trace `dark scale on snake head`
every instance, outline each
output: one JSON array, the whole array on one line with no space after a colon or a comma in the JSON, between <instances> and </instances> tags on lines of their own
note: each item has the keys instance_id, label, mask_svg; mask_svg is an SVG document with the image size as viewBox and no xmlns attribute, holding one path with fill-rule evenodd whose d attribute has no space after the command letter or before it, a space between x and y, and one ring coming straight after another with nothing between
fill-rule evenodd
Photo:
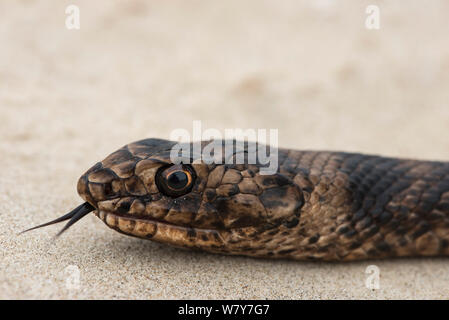
<instances>
[{"instance_id":1,"label":"dark scale on snake head","mask_svg":"<svg viewBox=\"0 0 449 320\"><path fill-rule=\"evenodd\" d=\"M263 176L261 164L248 163L249 153L266 147L258 144L252 151L245 147L245 164L226 164L225 159L236 159L236 154L223 154L220 162L211 164L200 161L185 161L181 163L171 163L170 154L175 142L158 139L147 139L126 145L89 169L78 181L78 192L85 202L69 213L41 226L68 220L61 233L92 210L106 225L123 234L186 248L199 249L216 253L303 260L345 261L376 258L449 255L449 162L418 161L338 152L299 151L279 149L277 171ZM208 145L206 141L201 143L202 149Z\"/></svg>"}]
</instances>

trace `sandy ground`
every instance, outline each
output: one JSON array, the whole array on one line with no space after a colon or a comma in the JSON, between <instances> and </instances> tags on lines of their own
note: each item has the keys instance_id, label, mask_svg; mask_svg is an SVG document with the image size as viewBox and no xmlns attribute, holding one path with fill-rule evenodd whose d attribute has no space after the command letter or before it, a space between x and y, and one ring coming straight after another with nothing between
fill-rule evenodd
<instances>
[{"instance_id":1,"label":"sandy ground","mask_svg":"<svg viewBox=\"0 0 449 320\"><path fill-rule=\"evenodd\" d=\"M81 11L81 30L66 30L65 23L67 1L1 1L0 7L0 298L130 298L134 299L187 298L276 298L297 299L339 298L449 298L449 264L447 259L411 259L334 264L260 260L189 252L121 235L109 229L93 215L89 215L56 241L52 240L60 225L17 236L19 231L63 214L80 203L76 190L76 179L90 166L126 143L148 137L168 138L174 128L191 129L193 120L202 120L204 128L279 128L279 144L285 147L358 151L394 156L449 160L449 82L448 1L378 1L166 1L108 1L76 1ZM380 30L367 30L364 25L367 4L379 4L381 17ZM365 269L372 263L380 268L380 290L367 290ZM77 273L69 273L74 268L79 269L79 288L66 286Z\"/></svg>"}]
</instances>

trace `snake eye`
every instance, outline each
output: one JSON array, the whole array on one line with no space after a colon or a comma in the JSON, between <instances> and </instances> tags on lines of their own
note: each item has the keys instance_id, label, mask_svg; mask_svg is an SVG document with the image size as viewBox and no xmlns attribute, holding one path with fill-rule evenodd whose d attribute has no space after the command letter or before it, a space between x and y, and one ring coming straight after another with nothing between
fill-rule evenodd
<instances>
[{"instance_id":1,"label":"snake eye","mask_svg":"<svg viewBox=\"0 0 449 320\"><path fill-rule=\"evenodd\" d=\"M196 176L195 175L194 170L189 166L180 164L178 165L173 165L169 167L164 167L159 170L156 176L156 184L159 190L166 195L173 197L177 197L185 194L189 192L193 185Z\"/></svg>"}]
</instances>

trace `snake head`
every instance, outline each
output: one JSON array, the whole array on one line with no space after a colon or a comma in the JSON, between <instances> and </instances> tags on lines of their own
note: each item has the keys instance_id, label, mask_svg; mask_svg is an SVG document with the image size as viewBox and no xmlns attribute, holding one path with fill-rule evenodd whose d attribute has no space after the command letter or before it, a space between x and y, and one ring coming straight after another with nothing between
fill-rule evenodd
<instances>
[{"instance_id":1,"label":"snake head","mask_svg":"<svg viewBox=\"0 0 449 320\"><path fill-rule=\"evenodd\" d=\"M232 152L227 158L224 151L212 164L192 158L185 159L179 163L172 161L172 152L177 143L171 141L156 139L147 139L126 145L89 169L78 181L78 192L83 199L95 208L95 214L110 227L125 234L171 244L176 246L200 248L210 251L234 253L238 254L239 248L255 245L260 234L278 230L281 225L288 226L297 224L304 199L300 188L287 176L277 172L271 175L263 175L260 171L262 164L235 164L228 160L236 157L237 151ZM207 146L208 142L202 142L201 151ZM193 144L186 144L190 150L194 150ZM248 153L246 147L238 152Z\"/></svg>"}]
</instances>

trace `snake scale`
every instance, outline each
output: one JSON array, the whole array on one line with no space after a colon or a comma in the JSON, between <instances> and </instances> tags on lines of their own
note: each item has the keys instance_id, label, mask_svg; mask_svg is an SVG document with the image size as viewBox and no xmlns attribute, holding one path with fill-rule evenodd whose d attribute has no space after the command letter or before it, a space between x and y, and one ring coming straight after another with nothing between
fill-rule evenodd
<instances>
[{"instance_id":1,"label":"snake scale","mask_svg":"<svg viewBox=\"0 0 449 320\"><path fill-rule=\"evenodd\" d=\"M86 202L64 216L38 227L69 220L63 231L92 210L109 227L124 234L182 247L217 253L257 257L305 260L346 261L395 257L449 255L449 163L443 162L410 160L342 152L278 150L278 170L269 176L260 174L261 164L208 164L201 162L186 164L173 164L170 160L170 151L176 142L158 139L147 139L126 145L89 169L78 181L78 193Z\"/></svg>"}]
</instances>

